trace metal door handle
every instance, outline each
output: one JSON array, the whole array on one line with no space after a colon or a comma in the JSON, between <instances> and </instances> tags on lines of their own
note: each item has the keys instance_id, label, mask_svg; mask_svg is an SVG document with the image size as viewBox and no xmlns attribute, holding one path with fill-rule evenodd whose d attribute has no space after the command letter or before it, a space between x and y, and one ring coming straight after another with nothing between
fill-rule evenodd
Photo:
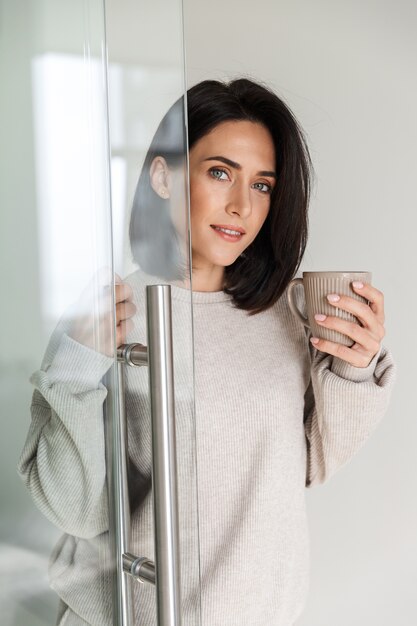
<instances>
[{"instance_id":1,"label":"metal door handle","mask_svg":"<svg viewBox=\"0 0 417 626\"><path fill-rule=\"evenodd\" d=\"M112 551L115 559L114 622L116 626L133 626L133 607L130 577L156 584L158 626L181 626L179 542L176 451L175 444L175 414L172 333L171 290L170 285L154 285L146 287L147 311L147 333L148 347L138 344L123 345L118 350L118 388L115 396L109 393L106 422L107 428L108 471L110 528L113 539ZM155 564L145 557L138 557L130 553L130 516L127 471L127 432L124 402L124 369L126 364L132 366L148 365L152 423L152 473L155 531Z\"/></svg>"}]
</instances>

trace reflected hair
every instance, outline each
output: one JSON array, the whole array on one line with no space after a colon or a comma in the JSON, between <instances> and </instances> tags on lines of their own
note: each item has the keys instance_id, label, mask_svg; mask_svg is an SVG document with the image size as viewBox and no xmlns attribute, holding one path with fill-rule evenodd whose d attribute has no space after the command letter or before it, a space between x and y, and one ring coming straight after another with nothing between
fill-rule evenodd
<instances>
[{"instance_id":1,"label":"reflected hair","mask_svg":"<svg viewBox=\"0 0 417 626\"><path fill-rule=\"evenodd\" d=\"M247 78L241 78L226 82L206 79L187 90L188 148L192 148L195 143L221 123L229 121L249 121L261 124L269 131L275 148L277 180L270 198L270 209L263 225L255 239L233 263L225 268L224 292L231 295L234 305L253 314L266 310L279 299L299 268L306 247L308 234L308 208L311 190L312 164L305 136L292 111L270 88ZM151 187L149 170L155 156L163 156L171 168L185 163L184 99L180 97L166 113L155 134L145 160L134 197L130 227L130 241L134 258L145 272L163 277L168 280L178 277L183 272L179 249L178 236L170 217L169 202L160 198Z\"/></svg>"},{"instance_id":2,"label":"reflected hair","mask_svg":"<svg viewBox=\"0 0 417 626\"><path fill-rule=\"evenodd\" d=\"M163 156L172 170L186 164L186 145L184 111L184 98L182 97L172 105L159 124L146 155L137 184L133 200L129 231L130 244L133 258L145 273L168 280L173 280L185 277L185 263L181 253L180 238L172 222L170 211L170 200L161 198L152 188L150 178L150 168L155 157Z\"/></svg>"}]
</instances>

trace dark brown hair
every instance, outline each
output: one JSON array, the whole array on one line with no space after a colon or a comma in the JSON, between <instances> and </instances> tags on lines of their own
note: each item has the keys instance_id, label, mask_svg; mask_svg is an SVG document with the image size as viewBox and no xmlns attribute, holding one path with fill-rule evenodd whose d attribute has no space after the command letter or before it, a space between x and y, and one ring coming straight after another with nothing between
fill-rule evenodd
<instances>
[{"instance_id":1,"label":"dark brown hair","mask_svg":"<svg viewBox=\"0 0 417 626\"><path fill-rule=\"evenodd\" d=\"M264 125L270 132L275 148L277 180L271 196L269 213L258 235L232 265L226 267L224 291L232 296L235 306L253 313L258 313L272 306L282 294L299 267L306 247L308 231L308 207L311 187L312 165L304 134L288 106L269 88L246 78L240 78L227 83L213 80L200 82L187 91L188 149L217 125L226 121L250 121ZM177 234L169 216L169 206L153 190L150 184L149 169L154 158L159 155L164 157L171 168L184 163L186 151L184 127L184 99L180 98L165 115L155 134L145 160L134 197L130 227L130 238L133 256L144 271L169 279L178 277L181 265ZM153 254L149 250L156 245L157 252Z\"/></svg>"}]
</instances>

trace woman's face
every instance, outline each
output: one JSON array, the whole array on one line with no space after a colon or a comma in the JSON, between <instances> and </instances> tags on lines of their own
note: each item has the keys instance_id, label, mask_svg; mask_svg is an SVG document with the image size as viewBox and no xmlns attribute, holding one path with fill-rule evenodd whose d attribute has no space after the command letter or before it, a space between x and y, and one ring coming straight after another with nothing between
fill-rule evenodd
<instances>
[{"instance_id":1,"label":"woman's face","mask_svg":"<svg viewBox=\"0 0 417 626\"><path fill-rule=\"evenodd\" d=\"M248 121L227 121L218 125L209 133L196 142L190 151L190 192L193 269L213 271L231 265L256 237L268 214L270 206L270 195L276 181L275 168L275 151L272 138L268 130L261 124Z\"/></svg>"}]
</instances>

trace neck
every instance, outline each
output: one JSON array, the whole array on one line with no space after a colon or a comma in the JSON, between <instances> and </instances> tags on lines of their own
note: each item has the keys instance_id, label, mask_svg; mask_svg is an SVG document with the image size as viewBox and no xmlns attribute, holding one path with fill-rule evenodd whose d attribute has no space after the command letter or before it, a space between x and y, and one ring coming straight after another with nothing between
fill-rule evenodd
<instances>
[{"instance_id":1,"label":"neck","mask_svg":"<svg viewBox=\"0 0 417 626\"><path fill-rule=\"evenodd\" d=\"M223 289L224 281L224 267L215 266L211 268L199 268L193 267L192 272L192 283L193 291L210 292L220 291Z\"/></svg>"}]
</instances>

